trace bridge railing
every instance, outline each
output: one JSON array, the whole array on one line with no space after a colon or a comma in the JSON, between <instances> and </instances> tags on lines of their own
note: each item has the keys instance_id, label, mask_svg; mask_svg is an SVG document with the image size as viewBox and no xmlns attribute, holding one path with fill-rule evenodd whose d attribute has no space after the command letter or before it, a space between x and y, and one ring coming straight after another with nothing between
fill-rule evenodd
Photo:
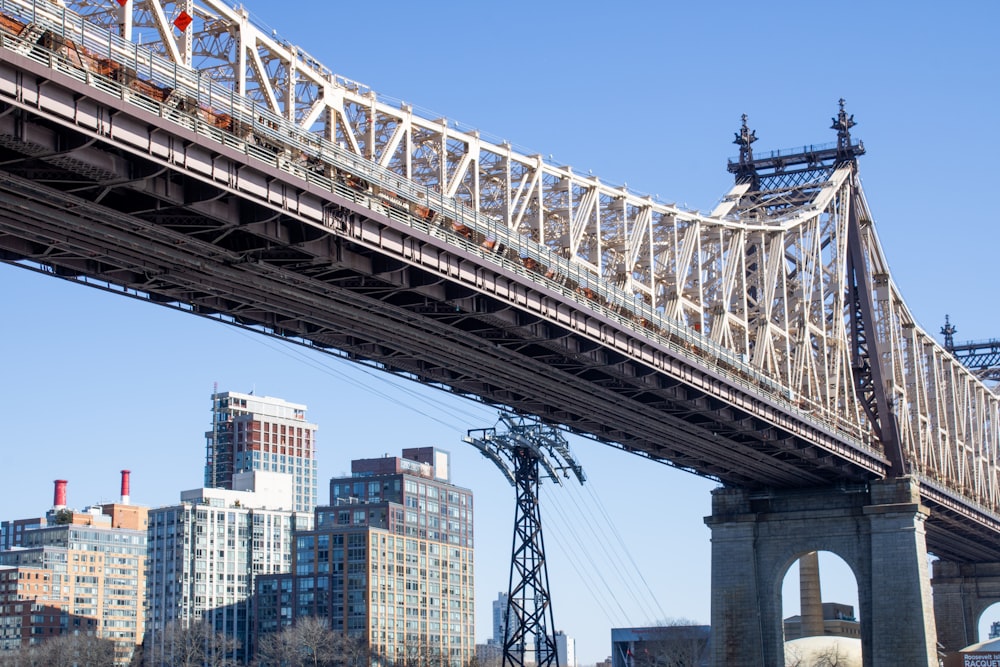
<instances>
[{"instance_id":1,"label":"bridge railing","mask_svg":"<svg viewBox=\"0 0 1000 667\"><path fill-rule=\"evenodd\" d=\"M751 393L764 395L821 429L833 432L856 448L877 453L860 424L815 406L752 366L744 357L686 326L605 280L589 268L558 255L545 246L435 190L416 183L329 140L310 133L251 98L241 96L198 71L180 65L121 38L46 0L0 0L0 12L52 32L60 38L60 48L48 49L31 40L40 36L34 31L23 39L0 33L0 45L12 46L16 51L142 109L352 201L382 213L396 221L435 236L536 283L688 359L697 358L698 362ZM390 205L385 200L330 176L330 167L358 177L437 214L440 224ZM467 228L505 248L509 254L490 251L447 226ZM110 77L97 72L80 59L117 64ZM547 268L548 276L526 268L527 259ZM583 288L595 297L583 296Z\"/></svg>"}]
</instances>

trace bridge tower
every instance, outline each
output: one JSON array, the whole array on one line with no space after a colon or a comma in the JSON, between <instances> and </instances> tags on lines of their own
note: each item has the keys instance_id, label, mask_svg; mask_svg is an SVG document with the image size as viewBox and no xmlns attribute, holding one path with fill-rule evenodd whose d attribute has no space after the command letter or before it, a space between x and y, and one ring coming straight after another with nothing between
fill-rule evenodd
<instances>
[{"instance_id":1,"label":"bridge tower","mask_svg":"<svg viewBox=\"0 0 1000 667\"><path fill-rule=\"evenodd\" d=\"M530 663L543 667L559 664L544 548L538 492L540 469L544 469L546 477L561 485L561 477L567 477L571 471L582 484L586 480L582 469L573 459L567 442L558 430L535 421L501 412L500 421L508 430L499 433L496 428L470 430L465 440L498 466L517 491L515 518L503 652L503 665L523 667Z\"/></svg>"},{"instance_id":2,"label":"bridge tower","mask_svg":"<svg viewBox=\"0 0 1000 667\"><path fill-rule=\"evenodd\" d=\"M944 559L933 562L933 581L935 616L937 621L939 642L946 651L955 651L987 638L977 636L980 616L991 606L1000 601L1000 563L989 557L973 562L958 562ZM993 383L993 391L1000 391L1000 370L1000 339L955 343L954 335L959 331L946 314L945 323L940 330L947 350L960 362L986 383Z\"/></svg>"},{"instance_id":3,"label":"bridge tower","mask_svg":"<svg viewBox=\"0 0 1000 667\"><path fill-rule=\"evenodd\" d=\"M712 666L784 665L781 591L785 573L798 558L813 551L829 551L841 557L851 568L858 584L864 666L901 665L937 666L936 632L927 555L925 521L930 512L922 502L918 483L909 475L893 404L886 393L884 355L876 327L880 285L868 275L864 239L871 223L858 181L857 157L865 153L864 145L850 136L855 123L841 99L831 127L837 134L836 146L808 146L799 151L780 151L754 156L750 145L757 139L744 118L735 142L740 146L740 158L728 165L737 182L730 194L737 201L735 208L781 210L792 202L806 200L806 194L839 170L849 169L849 195L839 213L846 216L845 322L851 353L851 376L872 436L888 463L887 479L861 483L781 489L724 487L713 493L712 515L705 520L712 532Z\"/></svg>"},{"instance_id":4,"label":"bridge tower","mask_svg":"<svg viewBox=\"0 0 1000 667\"><path fill-rule=\"evenodd\" d=\"M969 341L964 343L956 344L953 335L959 331L951 321L947 314L945 324L940 331L943 336L946 349L950 352L967 368L985 382L1000 383L1000 339L992 339L981 341Z\"/></svg>"}]
</instances>

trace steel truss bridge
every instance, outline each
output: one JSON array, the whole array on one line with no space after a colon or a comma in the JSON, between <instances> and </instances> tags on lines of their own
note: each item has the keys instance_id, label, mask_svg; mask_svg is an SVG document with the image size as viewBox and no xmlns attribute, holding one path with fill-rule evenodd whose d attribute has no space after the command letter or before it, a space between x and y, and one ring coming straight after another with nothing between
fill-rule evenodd
<instances>
[{"instance_id":1,"label":"steel truss bridge","mask_svg":"<svg viewBox=\"0 0 1000 667\"><path fill-rule=\"evenodd\" d=\"M736 184L708 216L611 186L441 119L429 119L327 69L304 51L254 26L247 14L216 0L0 1L0 260L294 340L442 388L531 414L611 445L729 484L759 489L863 485L870 480L903 474L916 477L932 513L927 525L929 550L942 558L964 561L1000 560L999 397L915 323L893 281L858 178L857 159L864 147L850 138L851 119L840 105L836 145L754 156L748 127L736 135L741 157L730 164Z\"/></svg>"}]
</instances>

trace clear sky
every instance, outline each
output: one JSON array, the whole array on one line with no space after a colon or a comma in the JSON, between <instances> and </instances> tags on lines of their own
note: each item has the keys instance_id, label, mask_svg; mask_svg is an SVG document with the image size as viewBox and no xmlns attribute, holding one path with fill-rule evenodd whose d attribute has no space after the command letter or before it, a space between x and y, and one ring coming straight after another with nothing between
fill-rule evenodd
<instances>
[{"instance_id":1,"label":"clear sky","mask_svg":"<svg viewBox=\"0 0 1000 667\"><path fill-rule=\"evenodd\" d=\"M334 3L327 0L247 0L251 15L335 71L437 116L449 118L614 183L707 212L732 184L726 166L743 112L759 138L757 151L834 141L830 124L842 96L869 153L859 159L863 184L894 277L919 323L935 334L949 313L959 341L1000 337L996 256L1000 232L993 201L1000 178L998 3L989 2L766 2L510 2ZM69 502L77 507L117 497L119 469L133 470L132 500L152 506L176 502L179 491L200 486L212 387L275 396L309 405L308 418L319 424L320 500L328 499L327 479L348 472L350 459L395 454L407 446L436 445L453 452L453 481L474 490L476 499L477 640L489 636L491 599L507 587L515 493L492 465L461 440L468 429L492 426L497 418L490 408L230 327L0 264L0 408L2 468L0 518L31 517L52 505L52 479L69 479ZM714 484L583 439L571 443L589 478L587 486L543 490L543 518L556 625L576 640L581 665L605 658L610 652L610 628L680 618L709 623L709 531L704 525ZM824 598L854 603L857 595L847 577L824 576Z\"/></svg>"}]
</instances>

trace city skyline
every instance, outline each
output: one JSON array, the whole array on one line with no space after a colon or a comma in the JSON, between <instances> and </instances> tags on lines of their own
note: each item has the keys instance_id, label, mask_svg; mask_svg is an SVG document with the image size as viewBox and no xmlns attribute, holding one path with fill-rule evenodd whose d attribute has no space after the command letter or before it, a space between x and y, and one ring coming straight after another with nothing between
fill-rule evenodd
<instances>
[{"instance_id":1,"label":"city skyline","mask_svg":"<svg viewBox=\"0 0 1000 667\"><path fill-rule=\"evenodd\" d=\"M504 12L473 5L461 7L461 22L446 22L457 10L447 3L428 3L416 11L385 12L372 39L370 8L304 1L294 11L272 0L250 1L247 8L261 21L347 77L573 166L689 206L709 210L732 184L724 166L743 112L760 139L755 148L774 149L833 140L828 124L842 96L868 151L859 168L894 278L922 327L934 333L950 313L959 341L998 338L992 259L1000 231L976 205L995 186L1000 138L993 130L999 100L991 65L1000 59L1000 47L990 33L1000 10L988 3L964 3L957 11L919 2L901 8L848 2L836 7L780 3L752 12L739 3L657 7L512 3ZM133 501L153 506L172 502L179 490L200 486L211 386L258 391L310 404L310 420L317 422L320 484L344 471L352 457L374 456L406 446L436 445L453 451L456 470L477 496L477 640L489 635L485 602L506 588L513 493L488 462L459 442L467 429L492 426L495 410L287 344L7 266L0 266L0 307L10 323L0 335L7 358L0 399L5 427L0 443L15 474L0 491L2 518L36 515L49 501L52 478L69 478L70 503L79 506L115 496L119 468L134 470ZM708 623L708 532L702 523L714 483L575 437L574 450L666 615ZM569 555L585 551L569 534L576 522L568 518L577 489L543 489L546 525L556 624L577 639L581 664L593 663L610 652L610 626L647 626L660 611L644 610L623 590L621 598L598 601L581 585ZM141 397L152 388L173 419L154 422ZM476 57L447 57L426 45L435 37L444 40L447 51ZM511 46L510 35L537 42L537 50ZM824 591L824 599L843 601L839 591Z\"/></svg>"},{"instance_id":2,"label":"city skyline","mask_svg":"<svg viewBox=\"0 0 1000 667\"><path fill-rule=\"evenodd\" d=\"M662 577L646 567L641 571L628 560L634 556L626 552L615 557L607 552L622 537L610 534L597 523L594 535L574 535L574 519L569 515L585 505L593 515L608 511L601 498L593 499L588 489L579 489L576 484L557 487L543 482L540 494L543 498L543 529L546 535L556 628L576 640L578 657L581 643L571 624L561 621L560 609L582 604L593 605L596 597L605 608L602 635L591 639L592 644L610 646L611 626L641 625L688 615L657 610L658 603L649 597L652 578L644 582L642 577ZM487 571L487 576L478 575L476 585L476 642L484 642L492 635L490 605L497 590L506 590L508 581L510 545L514 511L514 492L493 464L472 448L456 440L451 447L438 447L451 452L453 476L462 477L464 468L471 467L477 479L468 484L477 495L476 548L477 572ZM162 465L144 466L140 461L131 465L131 497L134 504L147 506L153 511L174 506L181 489L199 487L197 483L173 489L165 499L154 499L150 493L150 473ZM650 486L660 465L581 439L574 447L588 445L600 453L607 449L612 461L619 457L627 458L620 470L631 470L636 479ZM198 473L203 469L204 445L199 439L206 429L196 429L186 446L188 460L179 467ZM81 497L86 492L72 474L67 474L66 493L70 507L96 503L97 499ZM340 466L341 473L324 476L323 469L338 469L338 465L325 460L323 438L319 434L317 441L320 478L325 481L350 475L350 466ZM592 577L601 562L620 570L609 584L578 585L580 577ZM424 390L426 394L416 402L426 409L435 396L449 403L462 401L437 390ZM44 513L53 491L49 481L39 495L34 516ZM483 415L484 425L489 426L496 422L496 410L475 403L472 408ZM684 474L679 481L711 489L714 483ZM391 444L364 453L363 458L377 457L394 448ZM327 505L329 486L323 482L319 505ZM310 407L310 419L318 425L320 434L324 432L323 422ZM621 581L627 581L636 589L612 591L609 586L621 586ZM707 578L707 539L703 549L703 576ZM481 569L478 561L500 558L499 566L494 562ZM582 666L606 656L578 658ZM599 536L610 544L600 545L584 541ZM157 493L164 493L163 479L155 478ZM703 619L707 623L708 611L706 598ZM625 611L632 606L638 606L643 612ZM594 481L595 473L588 472L588 484ZM707 506L709 498L706 490L701 498ZM479 488L489 489L481 499ZM562 497L567 492L574 497L567 500ZM592 547L593 553L579 556ZM265 393L259 384L254 390ZM582 462L587 472L587 457ZM239 337L250 335L236 331ZM198 410L208 420L204 410Z\"/></svg>"}]
</instances>

